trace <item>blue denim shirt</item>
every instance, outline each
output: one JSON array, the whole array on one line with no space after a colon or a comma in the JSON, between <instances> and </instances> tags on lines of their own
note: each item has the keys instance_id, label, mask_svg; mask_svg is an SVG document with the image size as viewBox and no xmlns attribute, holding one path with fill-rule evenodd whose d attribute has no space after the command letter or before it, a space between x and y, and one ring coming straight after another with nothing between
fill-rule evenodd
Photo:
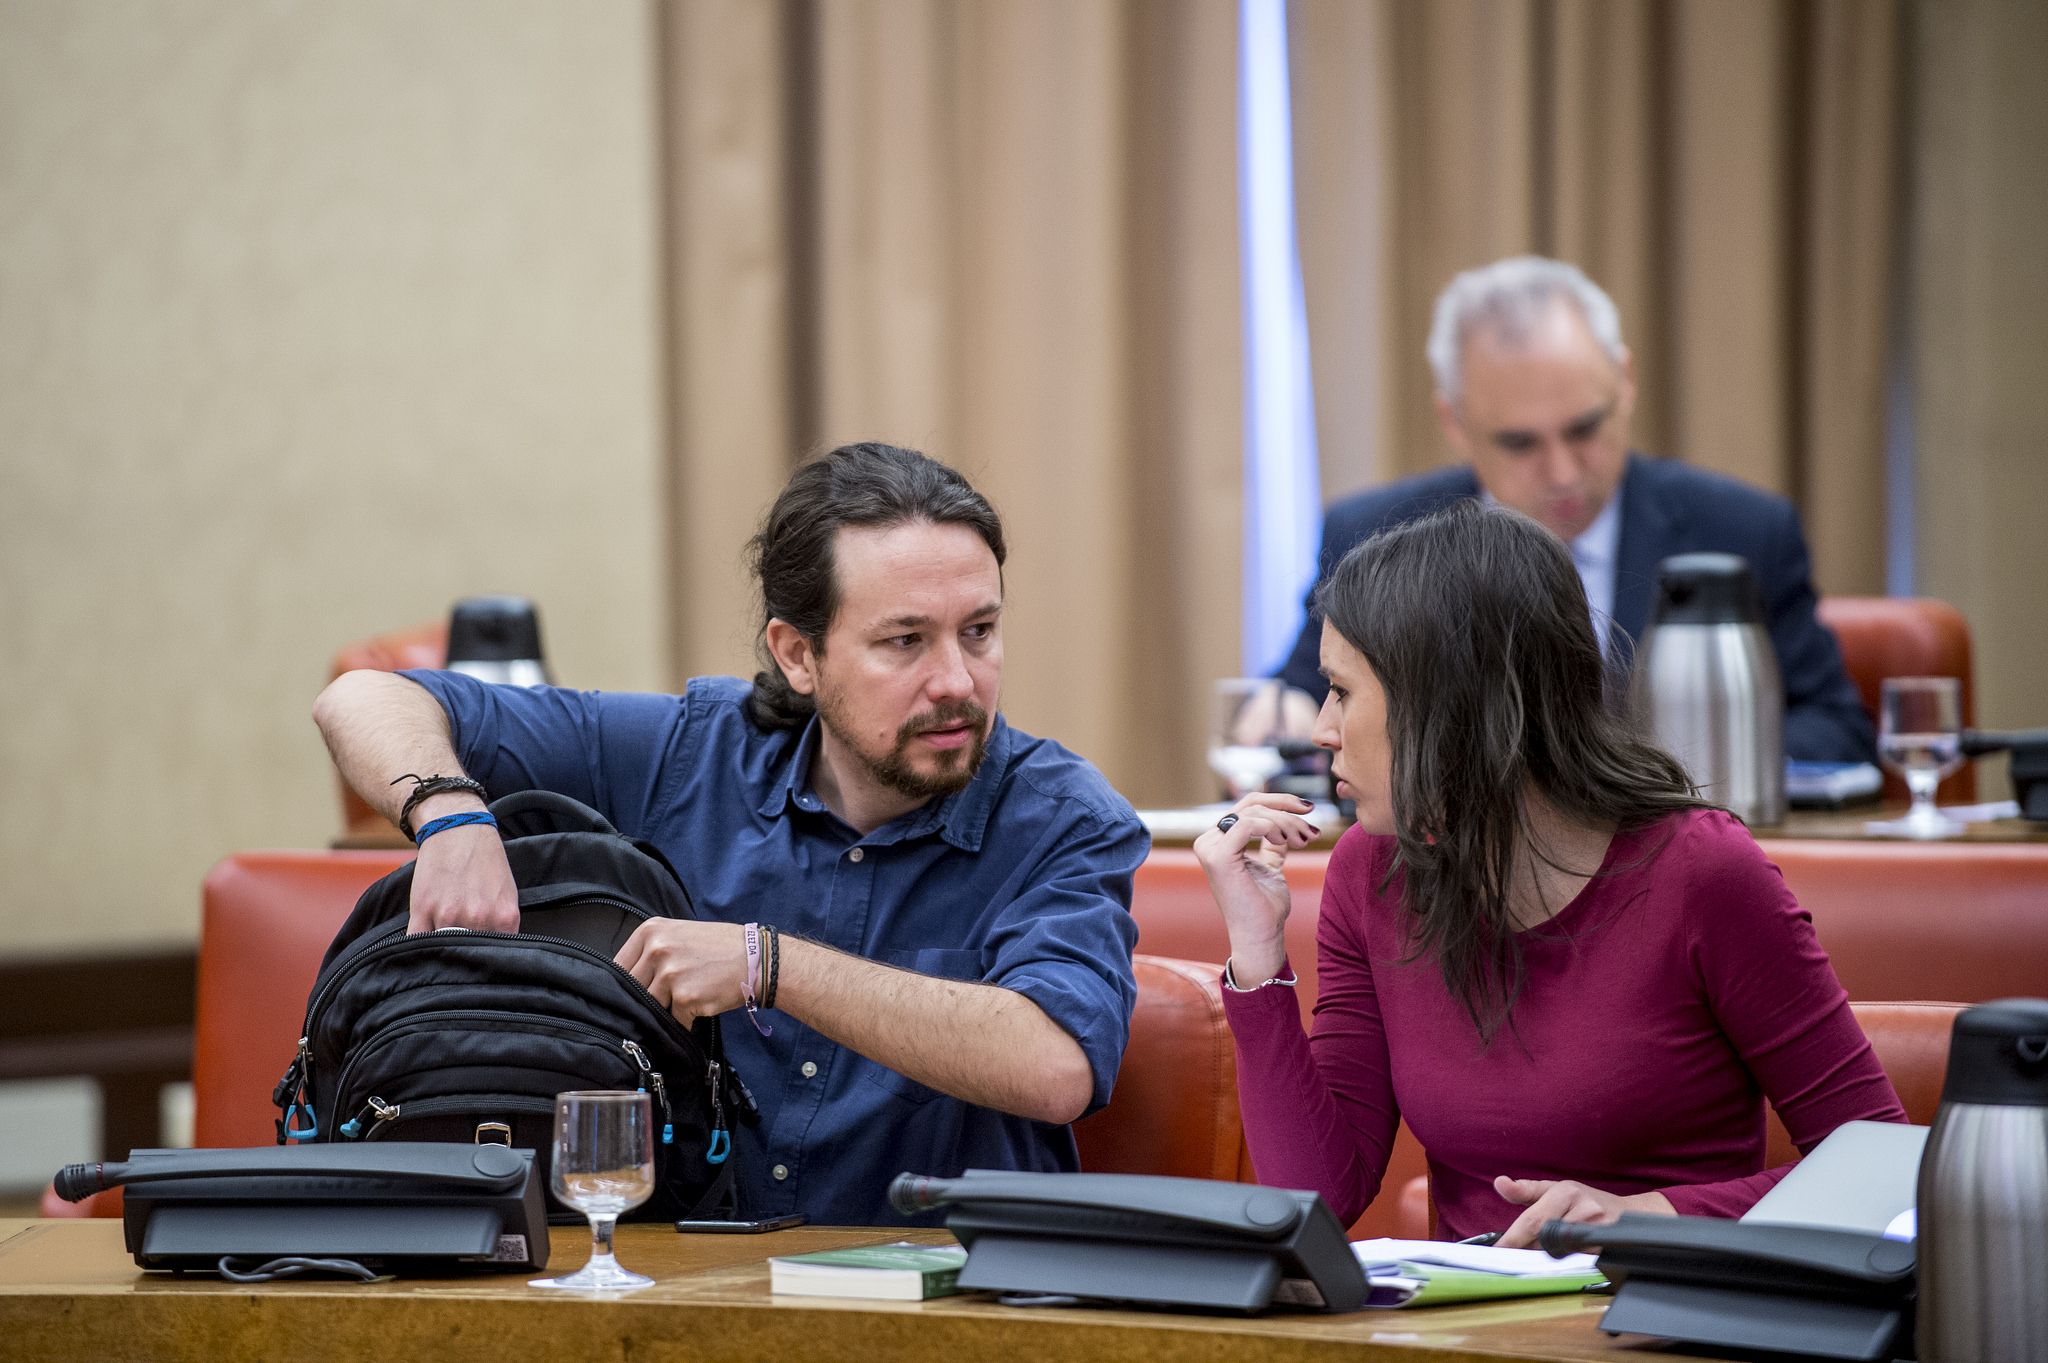
<instances>
[{"instance_id":1,"label":"blue denim shirt","mask_svg":"<svg viewBox=\"0 0 2048 1363\"><path fill-rule=\"evenodd\" d=\"M451 672L408 671L448 712L461 765L495 797L534 787L565 794L598 808L623 832L656 843L680 872L701 913L723 921L758 921L841 950L931 975L985 982L1022 992L1079 1042L1094 1072L1093 1109L1108 1100L1126 1043L1134 1001L1132 879L1150 844L1132 809L1091 765L1055 743L1027 736L997 719L984 763L969 786L862 836L829 812L809 782L820 726L773 734L754 727L743 709L750 685L734 678L698 678L679 696L491 686ZM889 1180L906 1171L950 1176L970 1167L1072 1171L1078 1163L1071 1131L951 1099L842 1047L777 1011L766 1039L735 1015L723 1020L727 1053L760 1105L760 1123L734 1132L743 1207L750 1217L802 1211L816 1224L900 1224L885 1200Z\"/></svg>"}]
</instances>

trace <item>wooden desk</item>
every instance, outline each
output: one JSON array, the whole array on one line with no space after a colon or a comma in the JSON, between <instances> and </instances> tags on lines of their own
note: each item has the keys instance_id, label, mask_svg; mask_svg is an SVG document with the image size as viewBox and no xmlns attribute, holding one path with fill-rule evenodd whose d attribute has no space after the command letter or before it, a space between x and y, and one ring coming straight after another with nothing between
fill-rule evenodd
<instances>
[{"instance_id":1,"label":"wooden desk","mask_svg":"<svg viewBox=\"0 0 2048 1363\"><path fill-rule=\"evenodd\" d=\"M1767 846L1773 840L1830 840L1850 842L1891 843L1915 841L1869 834L1864 827L1872 821L1894 819L1906 811L1905 804L1861 806L1845 810L1792 810L1779 825L1758 825L1752 830L1757 840ZM1940 845L1944 843L2048 843L2048 824L2016 818L1971 822L1955 837L1917 845ZM1194 811L1173 809L1139 811L1152 831L1153 846L1163 848L1188 847L1211 820L1194 817ZM1322 825L1322 836L1310 846L1327 850L1351 825L1329 819Z\"/></svg>"},{"instance_id":2,"label":"wooden desk","mask_svg":"<svg viewBox=\"0 0 2048 1363\"><path fill-rule=\"evenodd\" d=\"M1794 810L1778 825L1758 826L1752 830L1760 843L1775 839L1824 839L1876 842L1913 841L1869 834L1864 826L1874 820L1891 820L1905 814L1907 806L1902 803L1879 806L1864 806L1843 810ZM2003 843L2048 842L2048 825L2015 817L1967 823L1958 835L1934 842Z\"/></svg>"},{"instance_id":3,"label":"wooden desk","mask_svg":"<svg viewBox=\"0 0 2048 1363\"><path fill-rule=\"evenodd\" d=\"M1242 1318L1116 1309L1007 1309L977 1294L913 1304L770 1296L765 1255L907 1238L944 1239L941 1232L807 1229L744 1237L682 1236L654 1224L622 1228L617 1242L621 1263L657 1277L656 1286L611 1299L544 1293L511 1275L361 1284L285 1282L252 1286L139 1272L125 1253L117 1221L0 1221L0 1349L9 1359L276 1360L309 1363L431 1359L439 1363L503 1363L512 1359L549 1359L777 1363L1014 1358L1139 1363L1165 1359L1252 1363L1299 1359L1349 1363L1465 1363L1535 1360L1568 1363L1645 1357L1643 1351L1597 1332L1605 1298L1575 1296L1417 1311ZM578 1227L556 1227L550 1274L571 1271L584 1260L589 1239Z\"/></svg>"}]
</instances>

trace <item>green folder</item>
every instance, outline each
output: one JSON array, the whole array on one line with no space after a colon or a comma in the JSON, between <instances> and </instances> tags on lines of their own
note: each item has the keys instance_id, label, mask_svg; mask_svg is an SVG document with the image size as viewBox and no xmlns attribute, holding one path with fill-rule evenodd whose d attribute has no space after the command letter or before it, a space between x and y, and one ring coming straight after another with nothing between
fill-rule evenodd
<instances>
[{"instance_id":1,"label":"green folder","mask_svg":"<svg viewBox=\"0 0 2048 1363\"><path fill-rule=\"evenodd\" d=\"M1367 1266L1370 1289L1368 1307L1393 1308L1440 1305L1472 1301L1579 1292L1604 1280L1597 1270L1568 1274L1521 1276L1447 1267L1404 1260L1393 1263L1377 1263Z\"/></svg>"}]
</instances>

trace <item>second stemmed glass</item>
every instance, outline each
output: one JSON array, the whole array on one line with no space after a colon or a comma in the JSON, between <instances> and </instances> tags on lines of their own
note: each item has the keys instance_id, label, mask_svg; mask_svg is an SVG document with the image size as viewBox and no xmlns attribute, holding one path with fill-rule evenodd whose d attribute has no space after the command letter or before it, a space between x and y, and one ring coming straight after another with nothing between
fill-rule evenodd
<instances>
[{"instance_id":1,"label":"second stemmed glass","mask_svg":"<svg viewBox=\"0 0 2048 1363\"><path fill-rule=\"evenodd\" d=\"M581 1269L562 1277L531 1280L530 1286L590 1290L614 1290L647 1286L655 1280L620 1267L612 1253L613 1229L619 1216L646 1201L654 1187L652 1117L648 1094L643 1091L573 1091L557 1094L551 1180L556 1198L588 1216L594 1241L590 1261Z\"/></svg>"},{"instance_id":2,"label":"second stemmed glass","mask_svg":"<svg viewBox=\"0 0 2048 1363\"><path fill-rule=\"evenodd\" d=\"M1938 811L1934 796L1940 781L1962 765L1960 683L1953 677L1885 678L1881 685L1880 735L1879 748L1881 760L1904 777L1913 801L1907 814L1895 820L1870 825L1870 831L1917 838L1954 837L1964 826Z\"/></svg>"}]
</instances>

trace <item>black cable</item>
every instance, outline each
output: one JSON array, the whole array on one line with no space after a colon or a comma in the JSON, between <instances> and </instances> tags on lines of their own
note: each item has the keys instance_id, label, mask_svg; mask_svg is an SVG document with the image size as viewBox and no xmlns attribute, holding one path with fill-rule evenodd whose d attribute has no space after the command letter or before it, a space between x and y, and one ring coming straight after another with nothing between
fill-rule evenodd
<instances>
[{"instance_id":1,"label":"black cable","mask_svg":"<svg viewBox=\"0 0 2048 1363\"><path fill-rule=\"evenodd\" d=\"M307 1273L331 1273L354 1278L366 1282L376 1281L378 1274L361 1263L348 1259L299 1256L283 1256L246 1268L235 1268L235 1256L223 1256L218 1263L218 1271L223 1278L236 1282L255 1283L279 1280Z\"/></svg>"}]
</instances>

